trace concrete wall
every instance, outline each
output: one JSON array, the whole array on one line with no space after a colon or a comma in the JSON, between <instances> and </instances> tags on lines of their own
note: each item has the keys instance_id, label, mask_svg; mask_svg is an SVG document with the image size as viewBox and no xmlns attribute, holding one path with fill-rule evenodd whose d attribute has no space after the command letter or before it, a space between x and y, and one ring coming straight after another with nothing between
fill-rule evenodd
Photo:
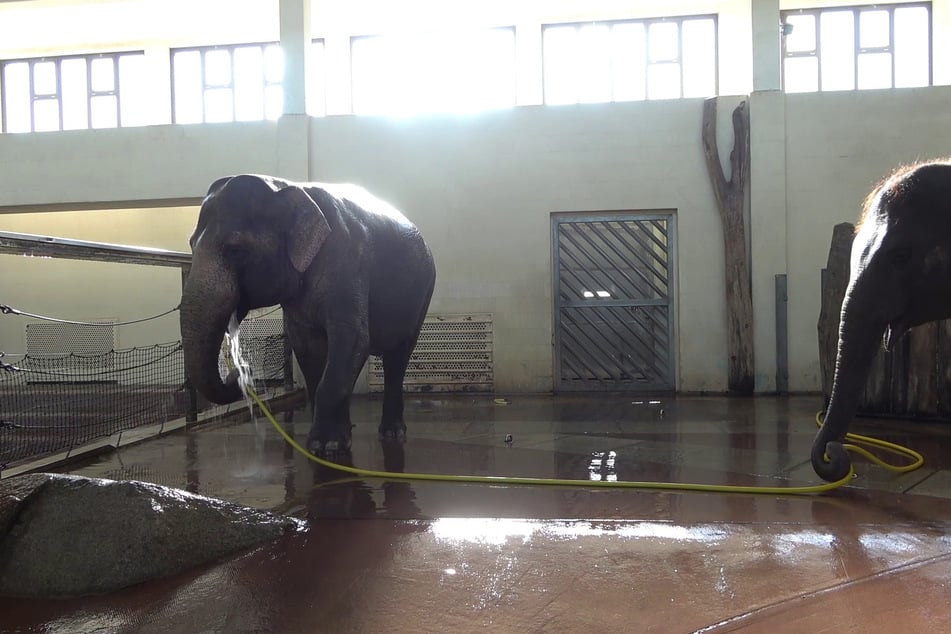
<instances>
[{"instance_id":1,"label":"concrete wall","mask_svg":"<svg viewBox=\"0 0 951 634\"><path fill-rule=\"evenodd\" d=\"M706 174L699 137L702 100L555 107L529 107L465 117L444 116L405 120L379 118L331 117L310 120L311 138L302 138L285 154L309 157L310 179L357 182L391 200L419 224L432 245L440 271L433 312L491 312L496 315L497 385L500 390L548 391L552 386L552 327L550 213L559 211L672 210L676 215L677 236L678 384L688 390L724 389L722 265L717 213ZM216 176L234 172L293 173L302 165L277 158L278 150L303 124L294 118L271 123L85 131L0 137L0 166L10 212L52 201L86 205L127 200L198 199ZM0 229L146 245L159 234L170 238L155 246L182 250L195 220L195 207L176 210L153 209L150 225L130 223L87 223L82 212L0 215ZM37 294L23 296L22 310L63 314L94 309L78 297L57 295L61 286L82 287L87 269L58 262L26 262L16 275L3 278L13 287L25 276L48 281L43 302ZM130 273L109 279L109 294L131 298L143 281ZM13 351L23 334L0 331L0 344ZM122 219L150 212L102 211L89 217ZM177 300L174 279L156 304L172 306Z\"/></svg>"},{"instance_id":2,"label":"concrete wall","mask_svg":"<svg viewBox=\"0 0 951 634\"><path fill-rule=\"evenodd\" d=\"M552 386L552 325L550 213L568 211L604 211L674 210L676 215L679 334L679 385L690 390L719 390L725 388L723 266L719 219L707 177L700 140L701 99L549 108L528 107L470 117L438 117L401 121L378 118L332 117L313 121L311 178L330 181L349 179L364 183L399 206L418 223L431 243L439 270L433 312L492 312L496 317L497 386L503 390L548 391Z\"/></svg>"}]
</instances>

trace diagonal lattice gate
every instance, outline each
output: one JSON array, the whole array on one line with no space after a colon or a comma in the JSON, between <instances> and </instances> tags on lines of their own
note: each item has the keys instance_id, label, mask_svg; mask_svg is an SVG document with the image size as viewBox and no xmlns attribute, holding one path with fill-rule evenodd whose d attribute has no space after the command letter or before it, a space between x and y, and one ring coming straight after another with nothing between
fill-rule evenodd
<instances>
[{"instance_id":1,"label":"diagonal lattice gate","mask_svg":"<svg viewBox=\"0 0 951 634\"><path fill-rule=\"evenodd\" d=\"M553 274L556 319L555 330L555 388L562 391L579 390L653 391L674 389L672 271L674 244L672 215L571 214L552 216Z\"/></svg>"}]
</instances>

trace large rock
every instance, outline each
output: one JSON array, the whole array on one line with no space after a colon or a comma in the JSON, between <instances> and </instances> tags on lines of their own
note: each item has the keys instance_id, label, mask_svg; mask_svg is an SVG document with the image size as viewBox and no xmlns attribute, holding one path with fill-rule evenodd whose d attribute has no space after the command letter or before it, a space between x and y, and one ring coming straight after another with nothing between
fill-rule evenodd
<instances>
[{"instance_id":1,"label":"large rock","mask_svg":"<svg viewBox=\"0 0 951 634\"><path fill-rule=\"evenodd\" d=\"M102 593L176 573L272 539L303 525L297 520L163 486L133 481L117 481L53 474L36 474L0 481L0 595L31 597L61 597Z\"/></svg>"}]
</instances>

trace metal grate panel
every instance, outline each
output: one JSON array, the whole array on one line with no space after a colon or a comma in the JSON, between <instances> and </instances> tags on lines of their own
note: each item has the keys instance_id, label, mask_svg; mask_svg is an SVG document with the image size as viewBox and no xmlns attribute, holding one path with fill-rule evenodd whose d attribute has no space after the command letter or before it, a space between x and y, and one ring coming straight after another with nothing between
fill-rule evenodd
<instances>
[{"instance_id":1,"label":"metal grate panel","mask_svg":"<svg viewBox=\"0 0 951 634\"><path fill-rule=\"evenodd\" d=\"M23 366L30 369L32 359L46 371L57 371L67 373L61 380L72 382L79 382L90 380L97 370L111 370L114 366L114 357L108 353L118 348L116 320L96 320L86 324L77 324L53 322L33 322L25 324L25 339L26 357ZM54 380L55 375L44 375L44 381Z\"/></svg>"},{"instance_id":2,"label":"metal grate panel","mask_svg":"<svg viewBox=\"0 0 951 634\"><path fill-rule=\"evenodd\" d=\"M493 343L493 323L491 314L468 314L464 315L429 315L424 322L404 379L404 389L409 392L452 391L470 391L489 392L494 389ZM383 388L383 369L382 358L373 356L368 360L368 384L371 392L381 392Z\"/></svg>"},{"instance_id":3,"label":"metal grate panel","mask_svg":"<svg viewBox=\"0 0 951 634\"><path fill-rule=\"evenodd\" d=\"M573 214L552 216L553 276L556 317L556 387L561 390L665 390L674 389L672 275L671 254L673 247L672 218L670 214L614 215Z\"/></svg>"}]
</instances>

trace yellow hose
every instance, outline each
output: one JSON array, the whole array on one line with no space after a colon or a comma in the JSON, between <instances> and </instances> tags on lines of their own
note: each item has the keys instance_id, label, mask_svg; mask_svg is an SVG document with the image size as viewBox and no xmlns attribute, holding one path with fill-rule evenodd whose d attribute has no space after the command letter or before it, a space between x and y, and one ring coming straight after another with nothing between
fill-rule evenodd
<instances>
[{"instance_id":1,"label":"yellow hose","mask_svg":"<svg viewBox=\"0 0 951 634\"><path fill-rule=\"evenodd\" d=\"M888 470L899 473L905 473L913 471L921 467L924 463L924 456L909 448L876 438L850 433L846 433L846 440L878 448L890 453L911 458L913 462L905 466L889 464L863 447L856 444L844 443L843 447L865 457L872 462ZM816 416L816 424L821 428L823 424L823 413L819 412Z\"/></svg>"},{"instance_id":2,"label":"yellow hose","mask_svg":"<svg viewBox=\"0 0 951 634\"><path fill-rule=\"evenodd\" d=\"M258 406L280 435L296 450L311 461L328 468L366 478L379 478L395 480L430 481L503 485L536 485L638 489L734 493L800 495L826 492L847 484L855 475L851 468L849 473L839 481L810 486L784 487L717 485L690 483L583 480L572 479L436 474L380 471L341 465L314 455L301 446L277 421L263 402L253 390L246 388L247 393ZM844 445L893 471L906 472L919 468L923 463L923 458L920 454L904 447L873 438L848 434L848 438L854 441L879 447L891 452L917 459L913 464L902 467L887 464L863 448L852 445ZM821 413L816 418L821 427Z\"/></svg>"}]
</instances>

